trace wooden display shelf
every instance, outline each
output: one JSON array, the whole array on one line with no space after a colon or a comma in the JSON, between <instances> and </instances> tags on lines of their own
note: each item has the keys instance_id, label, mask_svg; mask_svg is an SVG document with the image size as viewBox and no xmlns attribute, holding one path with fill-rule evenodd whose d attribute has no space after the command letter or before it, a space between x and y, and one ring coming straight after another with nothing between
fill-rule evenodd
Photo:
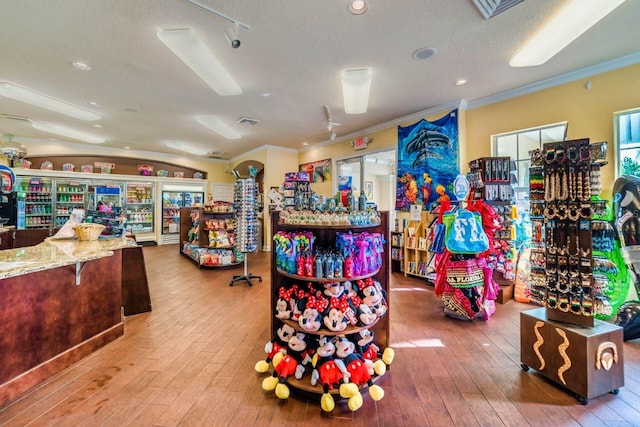
<instances>
[{"instance_id":1,"label":"wooden display shelf","mask_svg":"<svg viewBox=\"0 0 640 427\"><path fill-rule=\"evenodd\" d=\"M375 326L381 318L378 319L369 325L363 326L348 326L342 331L333 331L326 329L321 329L317 331L308 331L302 330L298 322L288 319L280 319L283 323L295 329L305 333L310 334L321 336L328 336L349 335L357 333L362 330L371 328Z\"/></svg>"},{"instance_id":2,"label":"wooden display shelf","mask_svg":"<svg viewBox=\"0 0 640 427\"><path fill-rule=\"evenodd\" d=\"M322 395L324 392L323 386L319 384L313 385L310 382L310 378L306 375L299 380L292 376L287 379L287 384L292 387L298 390L317 395ZM335 396L339 396L339 386L333 388L329 390L329 393ZM374 384L382 377L375 375L370 378ZM361 384L358 389L361 391L369 387L367 384Z\"/></svg>"},{"instance_id":3,"label":"wooden display shelf","mask_svg":"<svg viewBox=\"0 0 640 427\"><path fill-rule=\"evenodd\" d=\"M380 269L378 269L371 273L366 275L357 276L353 276L348 278L344 277L336 278L319 278L313 277L303 276L287 273L280 269L276 268L276 271L283 276L286 277L302 281L321 283L338 281L339 282L352 281L356 281L365 279L377 275Z\"/></svg>"},{"instance_id":4,"label":"wooden display shelf","mask_svg":"<svg viewBox=\"0 0 640 427\"><path fill-rule=\"evenodd\" d=\"M342 229L346 230L353 229L362 229L366 228L379 227L380 223L369 224L365 225L346 225L342 224L338 225L330 224L305 224L283 223L278 222L278 226L285 229L295 228L316 229L324 229L328 228L335 229Z\"/></svg>"},{"instance_id":5,"label":"wooden display shelf","mask_svg":"<svg viewBox=\"0 0 640 427\"><path fill-rule=\"evenodd\" d=\"M594 328L586 328L550 320L547 315L549 311L544 307L521 312L520 354L522 368L526 373L531 367L552 381L572 392L581 404L588 404L588 399L608 393L617 394L620 387L624 386L623 329L617 325L595 319Z\"/></svg>"},{"instance_id":6,"label":"wooden display shelf","mask_svg":"<svg viewBox=\"0 0 640 427\"><path fill-rule=\"evenodd\" d=\"M382 257L383 263L379 270L368 275L348 278L330 279L319 279L285 273L276 268L276 253L272 250L271 261L271 312L274 313L278 298L279 290L282 286L286 286L291 279L315 282L358 280L374 276L378 279L382 288L386 295L387 305L390 310L389 267L388 262L390 255L388 246L384 244ZM280 224L278 211L272 213L271 220L273 234L277 233L282 230L313 229L316 244L322 247L334 246L336 231L358 228L374 233L386 234L388 230L388 212L380 212L381 223L364 226L335 226L331 225L311 226L300 224ZM271 328L272 336L275 336L280 325L287 324L296 330L311 336L348 335L355 333L363 329L369 329L374 335L374 344L381 349L388 348L390 343L389 334L390 330L389 313L378 318L376 322L366 327L351 327L339 332L324 330L313 332L304 331L296 321L278 319L272 313L271 322ZM323 393L323 388L319 386L315 387L311 385L308 377L299 381L291 377L286 381L294 388L317 396Z\"/></svg>"}]
</instances>

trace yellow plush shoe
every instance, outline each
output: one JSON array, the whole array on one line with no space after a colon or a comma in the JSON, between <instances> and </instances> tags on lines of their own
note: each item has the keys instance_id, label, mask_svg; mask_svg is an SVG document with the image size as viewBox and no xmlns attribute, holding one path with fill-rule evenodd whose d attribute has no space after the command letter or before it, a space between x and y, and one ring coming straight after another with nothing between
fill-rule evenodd
<instances>
[{"instance_id":1,"label":"yellow plush shoe","mask_svg":"<svg viewBox=\"0 0 640 427\"><path fill-rule=\"evenodd\" d=\"M330 412L334 410L335 406L335 402L333 397L332 395L328 393L324 393L321 398L321 406L322 410L326 412Z\"/></svg>"},{"instance_id":2,"label":"yellow plush shoe","mask_svg":"<svg viewBox=\"0 0 640 427\"><path fill-rule=\"evenodd\" d=\"M275 388L275 393L277 397L284 400L289 398L290 395L290 391L287 385L283 383L278 383L276 387Z\"/></svg>"},{"instance_id":3,"label":"yellow plush shoe","mask_svg":"<svg viewBox=\"0 0 640 427\"><path fill-rule=\"evenodd\" d=\"M380 386L376 385L372 385L369 389L369 393L371 397L374 401L378 401L382 399L384 396L384 391Z\"/></svg>"},{"instance_id":4,"label":"yellow plush shoe","mask_svg":"<svg viewBox=\"0 0 640 427\"><path fill-rule=\"evenodd\" d=\"M344 398L349 398L355 395L359 392L358 386L356 384L352 383L344 383L340 385L340 396Z\"/></svg>"},{"instance_id":5,"label":"yellow plush shoe","mask_svg":"<svg viewBox=\"0 0 640 427\"><path fill-rule=\"evenodd\" d=\"M384 375L386 372L386 365L383 361L378 359L374 363L374 370L377 375L380 376Z\"/></svg>"},{"instance_id":6,"label":"yellow plush shoe","mask_svg":"<svg viewBox=\"0 0 640 427\"><path fill-rule=\"evenodd\" d=\"M269 376L271 377L264 378L263 382L262 383L262 389L266 391L273 391L276 387L278 385L279 381L277 377Z\"/></svg>"},{"instance_id":7,"label":"yellow plush shoe","mask_svg":"<svg viewBox=\"0 0 640 427\"><path fill-rule=\"evenodd\" d=\"M281 362L284 357L285 354L283 352L279 352L274 355L272 360L272 364L274 368Z\"/></svg>"},{"instance_id":8,"label":"yellow plush shoe","mask_svg":"<svg viewBox=\"0 0 640 427\"><path fill-rule=\"evenodd\" d=\"M264 360L260 360L255 364L255 368L256 372L260 373L264 373L268 372L269 368L269 364Z\"/></svg>"},{"instance_id":9,"label":"yellow plush shoe","mask_svg":"<svg viewBox=\"0 0 640 427\"><path fill-rule=\"evenodd\" d=\"M355 411L359 409L362 405L363 403L363 399L362 394L358 392L358 393L348 399L348 406L351 411Z\"/></svg>"},{"instance_id":10,"label":"yellow plush shoe","mask_svg":"<svg viewBox=\"0 0 640 427\"><path fill-rule=\"evenodd\" d=\"M390 365L393 361L395 356L395 352L393 348L387 347L384 351L382 355L382 359L383 361L386 365Z\"/></svg>"}]
</instances>

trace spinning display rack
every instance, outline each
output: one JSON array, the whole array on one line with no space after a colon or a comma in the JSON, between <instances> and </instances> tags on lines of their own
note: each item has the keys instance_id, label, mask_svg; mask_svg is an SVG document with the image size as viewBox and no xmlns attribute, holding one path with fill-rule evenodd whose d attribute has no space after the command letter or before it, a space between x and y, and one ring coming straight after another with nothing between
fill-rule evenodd
<instances>
[{"instance_id":1,"label":"spinning display rack","mask_svg":"<svg viewBox=\"0 0 640 427\"><path fill-rule=\"evenodd\" d=\"M262 277L253 275L247 271L247 253L258 251L258 236L259 232L258 211L258 183L251 177L236 180L234 188L234 210L236 214L235 230L236 250L245 254L244 259L244 275L233 276L229 285L233 286L235 282L244 280L252 287L251 279L258 279L262 283Z\"/></svg>"}]
</instances>

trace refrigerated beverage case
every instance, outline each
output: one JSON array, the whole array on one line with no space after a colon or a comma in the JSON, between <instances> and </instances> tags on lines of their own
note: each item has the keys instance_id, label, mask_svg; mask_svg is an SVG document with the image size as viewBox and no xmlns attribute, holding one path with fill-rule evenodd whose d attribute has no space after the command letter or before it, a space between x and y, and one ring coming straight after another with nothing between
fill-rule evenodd
<instances>
[{"instance_id":1,"label":"refrigerated beverage case","mask_svg":"<svg viewBox=\"0 0 640 427\"><path fill-rule=\"evenodd\" d=\"M35 229L50 228L52 225L53 212L52 211L52 183L50 179L33 177L18 177L16 181L17 207L16 209L17 213L16 225L18 229Z\"/></svg>"}]
</instances>

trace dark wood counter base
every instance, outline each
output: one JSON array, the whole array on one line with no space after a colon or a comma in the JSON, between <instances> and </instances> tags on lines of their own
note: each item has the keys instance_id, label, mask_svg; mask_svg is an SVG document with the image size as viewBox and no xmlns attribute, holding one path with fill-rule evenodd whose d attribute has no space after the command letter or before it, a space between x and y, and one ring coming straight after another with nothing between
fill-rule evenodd
<instances>
[{"instance_id":1,"label":"dark wood counter base","mask_svg":"<svg viewBox=\"0 0 640 427\"><path fill-rule=\"evenodd\" d=\"M0 280L0 324L2 328L0 339L0 406L73 364L97 349L123 335L124 331L122 308L122 258L118 249L114 255L72 265L21 275ZM80 267L80 284L76 285L76 271Z\"/></svg>"}]
</instances>

